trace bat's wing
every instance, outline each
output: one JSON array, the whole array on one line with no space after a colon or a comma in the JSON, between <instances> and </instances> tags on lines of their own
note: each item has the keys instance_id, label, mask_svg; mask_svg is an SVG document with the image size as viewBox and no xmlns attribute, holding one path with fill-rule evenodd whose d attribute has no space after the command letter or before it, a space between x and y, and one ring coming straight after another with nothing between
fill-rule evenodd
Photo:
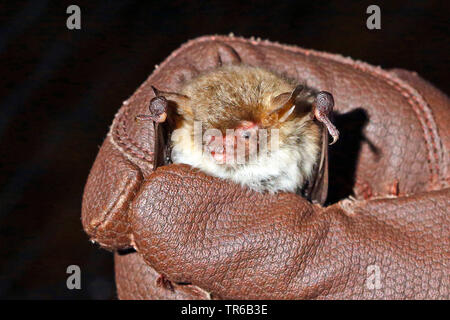
<instances>
[{"instance_id":1,"label":"bat's wing","mask_svg":"<svg viewBox=\"0 0 450 320\"><path fill-rule=\"evenodd\" d=\"M172 111L169 107L169 101L163 96L162 96L160 91L153 87L156 95L150 102L149 108L150 114L137 116L135 120L142 121L150 121L153 129L153 155L154 153L153 169L166 164L170 163L170 150L168 141L170 141L170 135L175 121L171 118L174 116Z\"/></svg>"},{"instance_id":2,"label":"bat's wing","mask_svg":"<svg viewBox=\"0 0 450 320\"><path fill-rule=\"evenodd\" d=\"M326 201L328 190L328 132L326 127L322 124L320 124L321 128L321 147L320 160L315 167L313 174L311 178L307 183L303 190L302 194L309 200L314 203L317 203L323 205Z\"/></svg>"},{"instance_id":3,"label":"bat's wing","mask_svg":"<svg viewBox=\"0 0 450 320\"><path fill-rule=\"evenodd\" d=\"M166 165L171 163L171 152L170 143L169 143L172 130L174 129L173 124L174 122L170 113L164 123L153 123L154 127L154 162L153 167L155 169L160 166Z\"/></svg>"},{"instance_id":4,"label":"bat's wing","mask_svg":"<svg viewBox=\"0 0 450 320\"><path fill-rule=\"evenodd\" d=\"M331 93L324 91L317 92L317 94L313 103L313 111L314 117L320 124L322 131L320 160L314 171L311 180L307 184L303 191L303 195L308 199L314 203L324 204L326 200L328 191L328 133L332 136L333 140L331 144L334 144L339 138L339 131L333 124L330 119L334 106L334 99Z\"/></svg>"},{"instance_id":5,"label":"bat's wing","mask_svg":"<svg viewBox=\"0 0 450 320\"><path fill-rule=\"evenodd\" d=\"M153 170L162 165L164 157L164 137L163 126L159 123L152 121L153 128L154 132L153 137L154 158L153 166Z\"/></svg>"}]
</instances>

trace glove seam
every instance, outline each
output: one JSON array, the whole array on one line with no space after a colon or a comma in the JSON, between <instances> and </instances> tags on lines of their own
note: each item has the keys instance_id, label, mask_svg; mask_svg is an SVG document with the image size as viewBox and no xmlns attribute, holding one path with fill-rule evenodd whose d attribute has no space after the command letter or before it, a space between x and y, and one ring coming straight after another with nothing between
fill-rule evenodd
<instances>
[{"instance_id":1,"label":"glove seam","mask_svg":"<svg viewBox=\"0 0 450 320\"><path fill-rule=\"evenodd\" d=\"M126 212L125 214L128 218L128 212L129 208L139 189L142 181L138 183L131 190L129 189L131 183L132 177L128 175L121 191L119 195L114 202L108 209L103 211L103 220L99 221L93 225L89 225L92 233L91 240L102 244L97 238L98 229L103 227L110 221L115 212L119 209L121 205L128 201L128 208L124 209ZM142 180L142 174L139 168L135 167L137 172L138 178ZM127 197L127 190L129 190L133 196L131 199ZM113 146L117 148L117 147L113 142ZM129 232L128 237L131 239ZM127 218L127 224L129 228L129 226ZM130 164L134 166L133 162Z\"/></svg>"}]
</instances>

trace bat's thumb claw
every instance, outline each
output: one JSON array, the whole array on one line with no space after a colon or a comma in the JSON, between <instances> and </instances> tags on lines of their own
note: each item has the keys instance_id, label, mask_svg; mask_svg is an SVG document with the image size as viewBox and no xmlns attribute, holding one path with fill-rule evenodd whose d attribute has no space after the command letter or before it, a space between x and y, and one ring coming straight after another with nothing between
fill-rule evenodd
<instances>
[{"instance_id":1,"label":"bat's thumb claw","mask_svg":"<svg viewBox=\"0 0 450 320\"><path fill-rule=\"evenodd\" d=\"M152 120L152 118L148 115L137 115L135 118L136 123L137 122L144 121Z\"/></svg>"},{"instance_id":2,"label":"bat's thumb claw","mask_svg":"<svg viewBox=\"0 0 450 320\"><path fill-rule=\"evenodd\" d=\"M333 140L330 144L329 142L329 145L332 145L336 143L339 139L339 134L335 135L332 135Z\"/></svg>"},{"instance_id":3,"label":"bat's thumb claw","mask_svg":"<svg viewBox=\"0 0 450 320\"><path fill-rule=\"evenodd\" d=\"M339 137L339 132L337 128L327 119L328 120L324 122L325 126L326 126L329 133L333 139L333 141L328 145L332 145L338 141Z\"/></svg>"},{"instance_id":4,"label":"bat's thumb claw","mask_svg":"<svg viewBox=\"0 0 450 320\"><path fill-rule=\"evenodd\" d=\"M314 115L317 120L323 123L326 127L330 135L332 136L333 140L329 145L336 143L339 138L339 132L335 126L332 123L329 118L333 110L334 106L334 100L332 94L328 92L324 91L320 91L317 95L314 104Z\"/></svg>"}]
</instances>

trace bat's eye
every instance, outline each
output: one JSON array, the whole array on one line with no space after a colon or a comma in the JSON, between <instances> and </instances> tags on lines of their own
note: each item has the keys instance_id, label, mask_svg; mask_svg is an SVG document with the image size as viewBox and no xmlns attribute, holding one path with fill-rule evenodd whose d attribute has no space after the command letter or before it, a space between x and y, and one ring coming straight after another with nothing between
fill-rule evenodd
<instances>
[{"instance_id":1,"label":"bat's eye","mask_svg":"<svg viewBox=\"0 0 450 320\"><path fill-rule=\"evenodd\" d=\"M244 121L240 123L240 125L235 128L235 133L237 138L244 140L250 140L252 137L257 135L258 126L254 123L249 121Z\"/></svg>"},{"instance_id":2,"label":"bat's eye","mask_svg":"<svg viewBox=\"0 0 450 320\"><path fill-rule=\"evenodd\" d=\"M245 131L242 133L242 137L245 139L250 139L251 135L251 132L247 131Z\"/></svg>"}]
</instances>

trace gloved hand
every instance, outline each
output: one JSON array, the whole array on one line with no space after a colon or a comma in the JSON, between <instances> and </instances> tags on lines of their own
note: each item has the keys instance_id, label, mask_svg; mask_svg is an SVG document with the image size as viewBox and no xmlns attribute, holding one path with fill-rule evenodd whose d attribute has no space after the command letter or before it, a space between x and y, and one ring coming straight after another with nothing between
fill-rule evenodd
<instances>
[{"instance_id":1,"label":"gloved hand","mask_svg":"<svg viewBox=\"0 0 450 320\"><path fill-rule=\"evenodd\" d=\"M364 299L449 298L449 223L450 191L449 187L450 101L446 96L413 73L401 70L386 71L338 56L260 41L215 36L196 39L174 52L120 109L90 173L83 200L83 226L93 241L110 250L123 250L116 253L116 276L119 298L208 299L243 299L360 298ZM294 194L261 194L198 172L185 165L170 165L154 170L153 127L134 124L134 116L145 112L153 93L150 86L154 85L163 90L176 91L184 80L206 69L222 64L240 62L261 66L295 78L308 80L308 85L333 93L338 113L336 121L341 133L340 141L330 149L330 195L327 208L315 205ZM133 248L138 252L126 253L126 248Z\"/></svg>"}]
</instances>

